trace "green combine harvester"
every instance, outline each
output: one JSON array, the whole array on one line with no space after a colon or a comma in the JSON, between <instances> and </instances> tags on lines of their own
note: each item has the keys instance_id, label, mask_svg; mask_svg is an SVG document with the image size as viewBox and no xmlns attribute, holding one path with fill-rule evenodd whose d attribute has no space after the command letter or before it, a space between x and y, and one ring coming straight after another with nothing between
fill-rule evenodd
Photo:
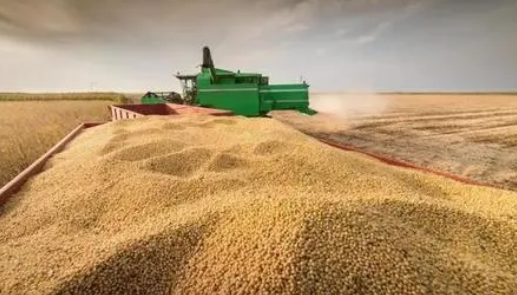
<instances>
[{"instance_id":1,"label":"green combine harvester","mask_svg":"<svg viewBox=\"0 0 517 295\"><path fill-rule=\"evenodd\" d=\"M157 93L149 92L141 98L141 104L152 104L175 103L232 111L235 115L250 116L263 116L274 110L296 110L309 115L317 113L309 107L309 85L304 82L300 84L289 84L269 85L269 77L260 74L236 72L215 68L209 48L203 47L203 62L200 73L196 75L176 75L183 85L183 95L174 92L164 93Z\"/></svg>"}]
</instances>

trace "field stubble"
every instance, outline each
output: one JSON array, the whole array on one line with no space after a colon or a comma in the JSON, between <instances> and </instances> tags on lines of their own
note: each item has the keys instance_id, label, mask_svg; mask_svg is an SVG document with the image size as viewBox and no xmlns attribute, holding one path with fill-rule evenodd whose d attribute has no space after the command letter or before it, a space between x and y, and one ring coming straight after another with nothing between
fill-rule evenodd
<instances>
[{"instance_id":1,"label":"field stubble","mask_svg":"<svg viewBox=\"0 0 517 295\"><path fill-rule=\"evenodd\" d=\"M325 106L326 115L319 115L312 119L292 113L273 116L305 132L347 144L372 152L383 153L428 168L441 170L495 185L502 188L517 190L517 110L517 95L342 95L313 95L314 104ZM325 124L320 123L323 117L333 119ZM320 126L335 126L334 130Z\"/></svg>"}]
</instances>

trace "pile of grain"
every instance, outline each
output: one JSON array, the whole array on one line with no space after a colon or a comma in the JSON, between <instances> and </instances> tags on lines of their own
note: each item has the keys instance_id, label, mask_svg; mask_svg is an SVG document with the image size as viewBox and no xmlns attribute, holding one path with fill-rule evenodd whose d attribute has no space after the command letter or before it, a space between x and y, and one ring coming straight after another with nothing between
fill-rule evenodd
<instances>
[{"instance_id":1,"label":"pile of grain","mask_svg":"<svg viewBox=\"0 0 517 295\"><path fill-rule=\"evenodd\" d=\"M107 124L87 131L50 162L46 170L29 182L19 194L3 208L0 217L0 294L515 294L517 287L517 194L488 188L467 186L437 177L386 166L366 157L333 149L273 120L187 116L173 118L151 117Z\"/></svg>"}]
</instances>

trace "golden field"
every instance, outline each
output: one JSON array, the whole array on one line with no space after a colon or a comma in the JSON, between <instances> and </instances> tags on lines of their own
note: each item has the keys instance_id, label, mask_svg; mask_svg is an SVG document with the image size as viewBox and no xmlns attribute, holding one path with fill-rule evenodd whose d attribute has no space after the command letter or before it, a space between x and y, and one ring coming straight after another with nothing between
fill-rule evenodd
<instances>
[{"instance_id":1,"label":"golden field","mask_svg":"<svg viewBox=\"0 0 517 295\"><path fill-rule=\"evenodd\" d=\"M381 153L425 167L445 171L504 188L517 190L517 95L510 95L424 94L371 95L359 94L325 94L314 95L311 104L321 108L325 113L312 118L290 114L277 115L278 118L306 132L354 146L370 152Z\"/></svg>"},{"instance_id":2,"label":"golden field","mask_svg":"<svg viewBox=\"0 0 517 295\"><path fill-rule=\"evenodd\" d=\"M5 184L34 161L80 123L84 121L104 121L109 119L108 106L114 102L108 101L55 101L51 98L47 101L1 101L4 97L0 96L0 187Z\"/></svg>"},{"instance_id":3,"label":"golden field","mask_svg":"<svg viewBox=\"0 0 517 295\"><path fill-rule=\"evenodd\" d=\"M127 100L126 96L122 94L109 92L91 92L87 93L0 93L0 101L67 101L100 101L98 100L108 101L123 102Z\"/></svg>"}]
</instances>

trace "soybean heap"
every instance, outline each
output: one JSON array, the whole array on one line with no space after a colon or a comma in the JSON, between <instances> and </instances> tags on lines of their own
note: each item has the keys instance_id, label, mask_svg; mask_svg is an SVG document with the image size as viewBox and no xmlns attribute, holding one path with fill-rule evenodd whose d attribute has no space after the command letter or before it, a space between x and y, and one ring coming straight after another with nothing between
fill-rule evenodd
<instances>
[{"instance_id":1,"label":"soybean heap","mask_svg":"<svg viewBox=\"0 0 517 295\"><path fill-rule=\"evenodd\" d=\"M35 177L3 207L0 218L0 294L517 294L517 194L492 188L469 186L439 177L384 165L373 159L327 146L274 120L259 118L222 118L189 115L169 118L151 116L129 121L114 122L84 132L48 164L44 172Z\"/></svg>"}]
</instances>

